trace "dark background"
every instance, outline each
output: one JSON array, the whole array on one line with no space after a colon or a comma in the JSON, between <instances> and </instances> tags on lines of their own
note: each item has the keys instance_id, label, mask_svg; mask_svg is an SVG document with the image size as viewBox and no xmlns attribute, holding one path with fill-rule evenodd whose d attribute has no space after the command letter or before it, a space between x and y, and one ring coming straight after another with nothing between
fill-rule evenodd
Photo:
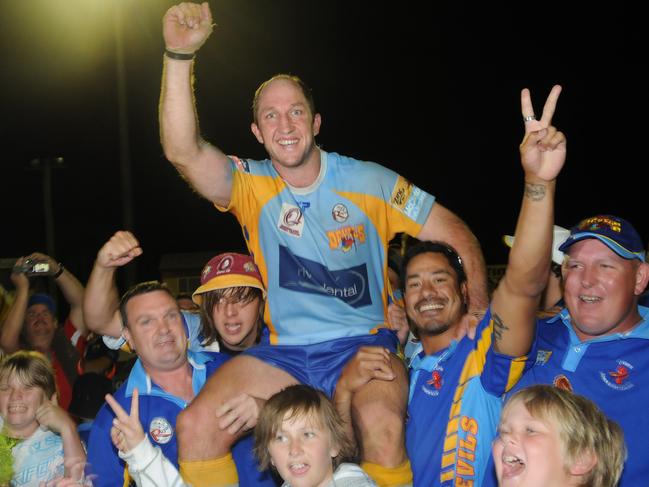
<instances>
[{"instance_id":1,"label":"dark background","mask_svg":"<svg viewBox=\"0 0 649 487\"><path fill-rule=\"evenodd\" d=\"M501 2L402 2L391 5L365 1L265 0L225 0L210 2L217 28L198 56L196 68L198 105L204 137L231 154L260 159L265 153L249 131L251 98L258 83L278 72L298 73L313 89L324 122L318 141L324 149L384 164L415 182L465 219L481 241L488 264L505 263L507 251L499 238L513 231L523 183L516 153L522 134L519 95L521 87L530 87L538 114L553 83L564 85L554 123L568 135L569 157L558 186L557 223L567 227L590 214L610 212L632 220L645 239L649 233L645 202L649 91L644 17L620 1L596 8L592 3L538 4L529 7ZM161 0L27 0L4 2L0 23L0 107L2 225L0 235L0 257L15 257L46 248L41 174L27 169L30 159L63 156L66 167L53 174L56 257L85 282L99 246L123 225L121 204L115 12L121 8L132 172L134 229L146 253L137 261L137 279L157 278L161 253L243 249L240 230L232 216L221 214L193 193L164 158L158 139L157 108L162 61L161 17L172 2Z\"/></svg>"}]
</instances>

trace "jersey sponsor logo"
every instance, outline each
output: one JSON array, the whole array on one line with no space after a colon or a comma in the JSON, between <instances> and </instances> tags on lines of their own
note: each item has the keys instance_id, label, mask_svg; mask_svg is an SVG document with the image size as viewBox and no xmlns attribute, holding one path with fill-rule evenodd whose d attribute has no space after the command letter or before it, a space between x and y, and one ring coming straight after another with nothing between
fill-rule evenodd
<instances>
[{"instance_id":1,"label":"jersey sponsor logo","mask_svg":"<svg viewBox=\"0 0 649 487\"><path fill-rule=\"evenodd\" d=\"M344 223L348 219L349 215L348 208L344 205L338 202L332 209L332 216L335 221L339 223Z\"/></svg>"},{"instance_id":2,"label":"jersey sponsor logo","mask_svg":"<svg viewBox=\"0 0 649 487\"><path fill-rule=\"evenodd\" d=\"M565 375L561 374L561 375L556 376L553 381L553 386L560 389L568 391L573 391L573 388L569 380Z\"/></svg>"},{"instance_id":3,"label":"jersey sponsor logo","mask_svg":"<svg viewBox=\"0 0 649 487\"><path fill-rule=\"evenodd\" d=\"M294 237L299 238L301 237L304 225L304 220L302 211L298 206L290 205L286 203L283 203L278 222L278 228L283 232Z\"/></svg>"},{"instance_id":4,"label":"jersey sponsor logo","mask_svg":"<svg viewBox=\"0 0 649 487\"><path fill-rule=\"evenodd\" d=\"M393 189L391 197L390 202L393 206L401 211L403 211L412 191L413 184L404 178L399 175Z\"/></svg>"},{"instance_id":5,"label":"jersey sponsor logo","mask_svg":"<svg viewBox=\"0 0 649 487\"><path fill-rule=\"evenodd\" d=\"M393 190L390 200L391 205L399 210L411 219L416 221L422 207L425 199L425 194L421 189L414 185L404 178L399 176Z\"/></svg>"},{"instance_id":6,"label":"jersey sponsor logo","mask_svg":"<svg viewBox=\"0 0 649 487\"><path fill-rule=\"evenodd\" d=\"M599 372L600 377L604 383L613 389L621 391L629 390L636 385L628 380L634 368L630 363L622 360L618 360L614 370L602 371Z\"/></svg>"},{"instance_id":7,"label":"jersey sponsor logo","mask_svg":"<svg viewBox=\"0 0 649 487\"><path fill-rule=\"evenodd\" d=\"M250 171L249 164L247 160L238 158L238 157L230 155L229 157L234 163L236 167L239 171L249 173Z\"/></svg>"},{"instance_id":8,"label":"jersey sponsor logo","mask_svg":"<svg viewBox=\"0 0 649 487\"><path fill-rule=\"evenodd\" d=\"M160 417L154 417L149 426L149 434L154 441L159 444L165 444L169 442L172 438L174 433L173 428L170 423L166 418Z\"/></svg>"},{"instance_id":9,"label":"jersey sponsor logo","mask_svg":"<svg viewBox=\"0 0 649 487\"><path fill-rule=\"evenodd\" d=\"M544 350L538 350L536 358L535 365L545 365L549 360L552 354L552 351Z\"/></svg>"},{"instance_id":10,"label":"jersey sponsor logo","mask_svg":"<svg viewBox=\"0 0 649 487\"><path fill-rule=\"evenodd\" d=\"M280 287L293 291L332 297L338 299L355 308L363 307L372 303L369 290L368 276L366 263L345 269L335 270L330 269L320 263L293 254L284 246L279 246L279 266L280 270L279 281Z\"/></svg>"},{"instance_id":11,"label":"jersey sponsor logo","mask_svg":"<svg viewBox=\"0 0 649 487\"><path fill-rule=\"evenodd\" d=\"M327 233L330 249L334 250L338 249L344 252L348 252L351 248L357 244L365 244L366 236L364 224L360 224L353 226L346 226L336 230L328 231Z\"/></svg>"},{"instance_id":12,"label":"jersey sponsor logo","mask_svg":"<svg viewBox=\"0 0 649 487\"><path fill-rule=\"evenodd\" d=\"M406 203L403 213L411 219L416 221L424 201L425 194L422 190L413 185L410 197Z\"/></svg>"}]
</instances>

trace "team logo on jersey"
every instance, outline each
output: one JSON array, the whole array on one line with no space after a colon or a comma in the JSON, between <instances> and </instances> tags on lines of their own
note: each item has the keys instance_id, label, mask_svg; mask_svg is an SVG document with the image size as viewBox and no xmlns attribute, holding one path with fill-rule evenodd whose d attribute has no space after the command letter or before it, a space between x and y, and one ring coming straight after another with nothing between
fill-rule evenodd
<instances>
[{"instance_id":1,"label":"team logo on jersey","mask_svg":"<svg viewBox=\"0 0 649 487\"><path fill-rule=\"evenodd\" d=\"M339 223L343 223L349 218L349 213L347 207L340 203L334 206L332 210L332 216L335 221Z\"/></svg>"},{"instance_id":2,"label":"team logo on jersey","mask_svg":"<svg viewBox=\"0 0 649 487\"><path fill-rule=\"evenodd\" d=\"M605 384L616 390L624 391L632 388L635 384L629 381L629 378L634 368L630 363L618 359L617 364L613 370L603 371L599 371L600 377Z\"/></svg>"},{"instance_id":3,"label":"team logo on jersey","mask_svg":"<svg viewBox=\"0 0 649 487\"><path fill-rule=\"evenodd\" d=\"M151 437L156 443L161 444L165 444L172 440L173 434L173 428L170 423L166 418L160 417L155 417L151 422L149 426L149 433Z\"/></svg>"},{"instance_id":4,"label":"team logo on jersey","mask_svg":"<svg viewBox=\"0 0 649 487\"><path fill-rule=\"evenodd\" d=\"M334 250L338 249L344 252L348 252L351 248L357 244L363 244L366 239L364 224L359 224L361 225L347 226L335 230L329 231L327 233L330 249Z\"/></svg>"},{"instance_id":5,"label":"team logo on jersey","mask_svg":"<svg viewBox=\"0 0 649 487\"><path fill-rule=\"evenodd\" d=\"M432 385L435 389L440 390L443 384L443 378L440 372L436 370L432 372L431 377L427 382L428 385Z\"/></svg>"},{"instance_id":6,"label":"team logo on jersey","mask_svg":"<svg viewBox=\"0 0 649 487\"><path fill-rule=\"evenodd\" d=\"M430 378L421 386L423 392L430 396L438 396L440 393L440 391L444 384L444 380L443 376L444 368L438 365L431 372Z\"/></svg>"},{"instance_id":7,"label":"team logo on jersey","mask_svg":"<svg viewBox=\"0 0 649 487\"><path fill-rule=\"evenodd\" d=\"M297 238L301 237L304 225L304 222L302 210L297 206L286 204L288 203L283 203L278 222L278 228L283 232Z\"/></svg>"},{"instance_id":8,"label":"team logo on jersey","mask_svg":"<svg viewBox=\"0 0 649 487\"><path fill-rule=\"evenodd\" d=\"M573 388L568 378L564 375L559 375L554 378L553 383L554 387L564 390L569 391L573 391Z\"/></svg>"},{"instance_id":9,"label":"team logo on jersey","mask_svg":"<svg viewBox=\"0 0 649 487\"><path fill-rule=\"evenodd\" d=\"M545 365L549 360L552 354L552 351L542 350L538 350L536 358L535 365Z\"/></svg>"},{"instance_id":10,"label":"team logo on jersey","mask_svg":"<svg viewBox=\"0 0 649 487\"><path fill-rule=\"evenodd\" d=\"M244 159L239 159L238 157L230 155L229 157L234 163L237 169L240 171L248 173L250 172L249 163Z\"/></svg>"}]
</instances>

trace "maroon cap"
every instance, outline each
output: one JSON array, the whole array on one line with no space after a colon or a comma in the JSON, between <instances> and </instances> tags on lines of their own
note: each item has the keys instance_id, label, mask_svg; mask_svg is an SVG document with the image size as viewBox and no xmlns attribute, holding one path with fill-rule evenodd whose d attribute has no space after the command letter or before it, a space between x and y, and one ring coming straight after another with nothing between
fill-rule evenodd
<instances>
[{"instance_id":1,"label":"maroon cap","mask_svg":"<svg viewBox=\"0 0 649 487\"><path fill-rule=\"evenodd\" d=\"M200 304L202 299L201 294L215 290L233 287L254 287L260 289L265 297L265 290L260 273L251 256L237 253L224 253L214 257L206 264L201 273L201 286L193 293L192 298L195 303Z\"/></svg>"}]
</instances>

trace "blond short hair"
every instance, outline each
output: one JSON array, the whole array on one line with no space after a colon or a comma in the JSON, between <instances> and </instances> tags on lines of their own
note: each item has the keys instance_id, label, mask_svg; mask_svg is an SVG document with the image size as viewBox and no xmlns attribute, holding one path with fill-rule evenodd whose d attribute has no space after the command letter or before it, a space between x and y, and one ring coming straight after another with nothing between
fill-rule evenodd
<instances>
[{"instance_id":1,"label":"blond short hair","mask_svg":"<svg viewBox=\"0 0 649 487\"><path fill-rule=\"evenodd\" d=\"M48 400L56 393L55 373L48 359L41 352L21 350L4 357L0 362L0 380L9 379L11 376L15 376L21 384L31 387L37 387L43 390Z\"/></svg>"},{"instance_id":2,"label":"blond short hair","mask_svg":"<svg viewBox=\"0 0 649 487\"><path fill-rule=\"evenodd\" d=\"M591 471L585 475L582 486L591 487L613 487L617 485L623 469L627 453L622 430L618 424L607 418L594 402L583 396L548 385L535 385L520 390L510 398L503 409L502 418L515 403L522 403L533 417L552 424L556 424L565 458L565 468L569 469L583 452L590 452L596 456L597 462Z\"/></svg>"}]
</instances>

